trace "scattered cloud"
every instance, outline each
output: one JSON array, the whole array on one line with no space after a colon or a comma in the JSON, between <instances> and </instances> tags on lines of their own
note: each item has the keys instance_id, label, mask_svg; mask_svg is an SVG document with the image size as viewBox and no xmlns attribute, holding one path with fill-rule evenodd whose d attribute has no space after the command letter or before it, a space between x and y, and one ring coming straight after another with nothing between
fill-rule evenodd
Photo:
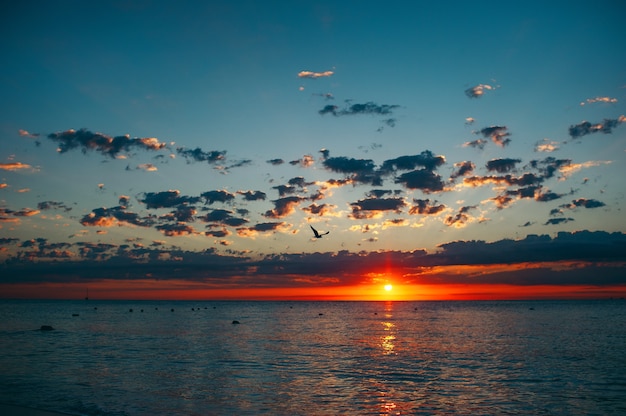
<instances>
[{"instance_id":1,"label":"scattered cloud","mask_svg":"<svg viewBox=\"0 0 626 416\"><path fill-rule=\"evenodd\" d=\"M400 107L399 105L377 104L373 102L369 102L356 104L350 104L350 101L347 101L347 105L345 107L341 108L335 105L327 105L318 112L322 115L331 114L336 117L340 116L344 116L365 114L374 115L388 115L392 114L394 110Z\"/></svg>"},{"instance_id":2,"label":"scattered cloud","mask_svg":"<svg viewBox=\"0 0 626 416\"><path fill-rule=\"evenodd\" d=\"M226 151L219 151L215 150L209 151L203 151L201 148L197 147L194 149L187 149L183 147L176 148L177 153L185 158L189 162L206 162L210 164L222 161L225 159Z\"/></svg>"},{"instance_id":3,"label":"scattered cloud","mask_svg":"<svg viewBox=\"0 0 626 416\"><path fill-rule=\"evenodd\" d=\"M306 70L298 72L298 77L301 78L308 78L315 79L323 77L329 77L333 75L334 73L333 71L315 72Z\"/></svg>"},{"instance_id":4,"label":"scattered cloud","mask_svg":"<svg viewBox=\"0 0 626 416\"><path fill-rule=\"evenodd\" d=\"M480 132L485 138L490 138L493 142L502 147L504 147L510 144L511 140L508 136L512 135L508 132L508 128L505 126L492 126L481 129Z\"/></svg>"},{"instance_id":5,"label":"scattered cloud","mask_svg":"<svg viewBox=\"0 0 626 416\"><path fill-rule=\"evenodd\" d=\"M8 163L0 163L0 168L1 170L14 171L25 169L30 169L33 167L29 165L19 162L12 162Z\"/></svg>"},{"instance_id":6,"label":"scattered cloud","mask_svg":"<svg viewBox=\"0 0 626 416\"><path fill-rule=\"evenodd\" d=\"M50 140L56 141L59 145L58 152L63 153L76 148L80 148L85 153L91 150L95 150L106 156L113 158L117 157L122 151L128 151L134 148L146 150L163 150L167 145L154 138L132 138L128 135L112 137L99 133L93 133L86 129L75 130L71 129L63 132L52 133L47 136Z\"/></svg>"},{"instance_id":7,"label":"scattered cloud","mask_svg":"<svg viewBox=\"0 0 626 416\"><path fill-rule=\"evenodd\" d=\"M534 151L537 152L545 152L547 153L555 151L559 149L559 143L555 141L552 141L546 138L544 138L544 139L535 143Z\"/></svg>"},{"instance_id":8,"label":"scattered cloud","mask_svg":"<svg viewBox=\"0 0 626 416\"><path fill-rule=\"evenodd\" d=\"M618 102L617 98L613 98L606 96L605 97L601 97L589 98L584 101L581 102L579 106L583 106L587 104L598 103L598 102L603 103L608 103L613 104Z\"/></svg>"},{"instance_id":9,"label":"scattered cloud","mask_svg":"<svg viewBox=\"0 0 626 416\"><path fill-rule=\"evenodd\" d=\"M470 98L479 98L483 96L486 91L496 90L494 89L498 88L487 84L479 84L465 90L465 94Z\"/></svg>"},{"instance_id":10,"label":"scattered cloud","mask_svg":"<svg viewBox=\"0 0 626 416\"><path fill-rule=\"evenodd\" d=\"M613 129L617 127L621 123L626 122L626 116L622 115L616 119L604 119L602 122L593 124L587 121L584 121L578 124L570 126L568 130L570 136L574 139L582 137L594 133L601 132L604 134L611 134Z\"/></svg>"}]
</instances>

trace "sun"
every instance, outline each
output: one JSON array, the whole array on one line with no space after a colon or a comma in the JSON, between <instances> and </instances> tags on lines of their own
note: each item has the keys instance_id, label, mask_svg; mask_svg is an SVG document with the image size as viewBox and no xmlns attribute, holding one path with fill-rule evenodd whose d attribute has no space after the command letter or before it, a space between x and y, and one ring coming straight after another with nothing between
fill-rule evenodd
<instances>
[{"instance_id":1,"label":"sun","mask_svg":"<svg viewBox=\"0 0 626 416\"><path fill-rule=\"evenodd\" d=\"M392 291L393 287L391 284L387 284L384 286L384 290L388 292Z\"/></svg>"}]
</instances>

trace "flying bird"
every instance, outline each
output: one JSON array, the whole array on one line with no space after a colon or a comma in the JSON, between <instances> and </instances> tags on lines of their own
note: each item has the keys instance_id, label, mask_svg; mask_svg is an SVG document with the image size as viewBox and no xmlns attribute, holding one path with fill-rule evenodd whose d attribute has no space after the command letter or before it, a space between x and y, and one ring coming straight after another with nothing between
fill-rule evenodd
<instances>
[{"instance_id":1,"label":"flying bird","mask_svg":"<svg viewBox=\"0 0 626 416\"><path fill-rule=\"evenodd\" d=\"M314 233L315 238L322 238L323 235L329 234L329 231L320 234L315 228L310 225L311 228Z\"/></svg>"}]
</instances>

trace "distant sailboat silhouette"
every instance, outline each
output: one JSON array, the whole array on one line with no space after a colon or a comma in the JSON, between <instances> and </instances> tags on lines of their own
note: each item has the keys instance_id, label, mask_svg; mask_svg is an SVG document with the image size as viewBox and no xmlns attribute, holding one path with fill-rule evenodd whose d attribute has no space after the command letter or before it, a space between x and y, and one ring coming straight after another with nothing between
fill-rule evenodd
<instances>
[{"instance_id":1,"label":"distant sailboat silhouette","mask_svg":"<svg viewBox=\"0 0 626 416\"><path fill-rule=\"evenodd\" d=\"M86 295L84 299L86 300L90 300L89 299L88 287L86 290Z\"/></svg>"},{"instance_id":2,"label":"distant sailboat silhouette","mask_svg":"<svg viewBox=\"0 0 626 416\"><path fill-rule=\"evenodd\" d=\"M323 235L325 235L329 234L329 231L320 234L315 228L310 225L310 227L314 233L315 238L322 238Z\"/></svg>"}]
</instances>

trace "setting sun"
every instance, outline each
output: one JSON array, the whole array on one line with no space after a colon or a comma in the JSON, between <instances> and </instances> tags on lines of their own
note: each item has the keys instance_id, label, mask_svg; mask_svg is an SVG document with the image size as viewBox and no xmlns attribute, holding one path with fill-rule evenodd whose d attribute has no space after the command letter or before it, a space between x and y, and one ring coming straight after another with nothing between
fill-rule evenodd
<instances>
[{"instance_id":1,"label":"setting sun","mask_svg":"<svg viewBox=\"0 0 626 416\"><path fill-rule=\"evenodd\" d=\"M390 284L386 284L384 287L385 291L389 291L388 292L392 290L393 288L394 287Z\"/></svg>"}]
</instances>

